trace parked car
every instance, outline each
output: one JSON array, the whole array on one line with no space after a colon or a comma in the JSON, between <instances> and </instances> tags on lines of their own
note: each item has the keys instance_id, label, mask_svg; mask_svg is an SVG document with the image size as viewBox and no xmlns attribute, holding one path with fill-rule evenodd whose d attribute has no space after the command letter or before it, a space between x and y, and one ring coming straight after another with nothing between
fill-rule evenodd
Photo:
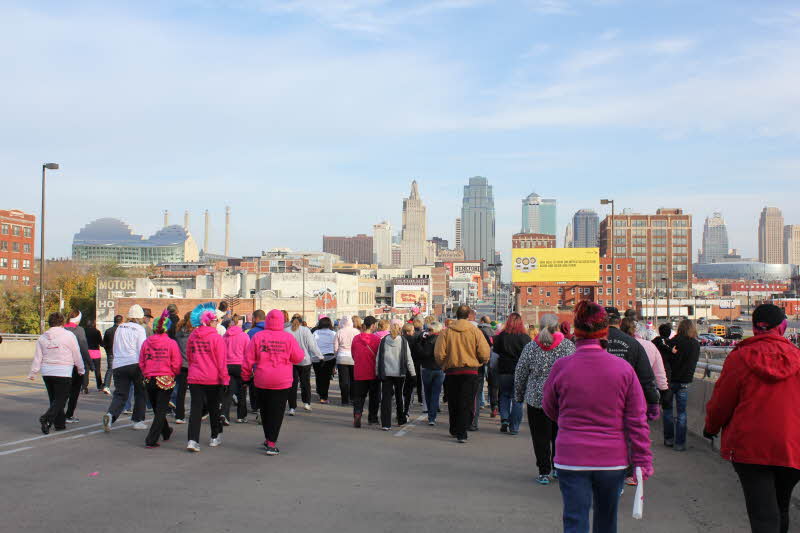
<instances>
[{"instance_id":1,"label":"parked car","mask_svg":"<svg viewBox=\"0 0 800 533\"><path fill-rule=\"evenodd\" d=\"M705 324L708 322L706 318L704 317L699 317L697 321L698 324L701 325Z\"/></svg>"},{"instance_id":2,"label":"parked car","mask_svg":"<svg viewBox=\"0 0 800 533\"><path fill-rule=\"evenodd\" d=\"M741 326L732 325L727 328L727 333L725 337L727 339L742 339L744 334L743 330Z\"/></svg>"}]
</instances>

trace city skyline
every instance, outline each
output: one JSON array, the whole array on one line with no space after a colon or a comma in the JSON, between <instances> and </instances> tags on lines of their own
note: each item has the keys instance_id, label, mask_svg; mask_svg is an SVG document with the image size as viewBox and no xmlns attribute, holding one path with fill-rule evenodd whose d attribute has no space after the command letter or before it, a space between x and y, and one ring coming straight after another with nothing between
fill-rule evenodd
<instances>
[{"instance_id":1,"label":"city skyline","mask_svg":"<svg viewBox=\"0 0 800 533\"><path fill-rule=\"evenodd\" d=\"M151 235L162 225L161 210L191 211L191 233L202 242L202 211L211 210L210 250L222 254L224 205L232 207L231 255L251 254L269 246L318 247L320 236L368 233L373 223L388 218L395 228L401 225L396 203L413 177L424 183L430 235L452 236L461 196L455 191L467 176L486 175L494 185L498 248L507 255L511 235L519 231L519 199L534 190L559 200L558 235L578 208L594 207L603 219L599 198L615 198L617 207L652 213L660 207L679 207L694 215L694 234L701 235L703 219L717 209L728 214L729 237L745 258L757 256L757 219L763 205L779 206L788 225L800 221L800 206L791 201L797 188L796 117L784 110L797 108L795 59L800 40L793 30L793 2L729 6L711 1L698 13L689 2L642 6L627 2L415 2L399 6L357 0L344 7L303 2L281 7L279 2L193 2L118 4L91 1L31 3L11 0L0 7L6 27L0 42L16 54L1 61L8 74L2 108L7 133L0 148L4 207L39 215L38 175L42 162L59 162L61 169L48 173L48 256L68 257L73 233L90 220L114 215ZM489 33L480 46L457 37L486 27L504 30ZM40 72L57 81L61 90L41 93ZM225 73L221 76L197 76L197 72Z\"/></svg>"}]
</instances>

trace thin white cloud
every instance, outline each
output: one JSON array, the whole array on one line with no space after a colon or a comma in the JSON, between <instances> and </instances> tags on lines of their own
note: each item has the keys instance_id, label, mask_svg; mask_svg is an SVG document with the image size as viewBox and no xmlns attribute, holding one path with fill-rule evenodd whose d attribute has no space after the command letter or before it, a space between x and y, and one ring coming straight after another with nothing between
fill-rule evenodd
<instances>
[{"instance_id":1,"label":"thin white cloud","mask_svg":"<svg viewBox=\"0 0 800 533\"><path fill-rule=\"evenodd\" d=\"M581 74L585 71L606 65L615 61L622 56L622 50L617 48L600 48L596 49L591 49L584 51L578 53L568 59L562 64L561 68L563 72L569 75Z\"/></svg>"},{"instance_id":2,"label":"thin white cloud","mask_svg":"<svg viewBox=\"0 0 800 533\"><path fill-rule=\"evenodd\" d=\"M530 9L538 13L552 15L561 15L574 13L574 9L572 3L567 0L527 0L527 3Z\"/></svg>"},{"instance_id":3,"label":"thin white cloud","mask_svg":"<svg viewBox=\"0 0 800 533\"><path fill-rule=\"evenodd\" d=\"M662 54L681 54L687 52L695 47L697 43L694 39L682 38L675 38L673 39L666 39L658 41L652 44L652 50L657 53Z\"/></svg>"},{"instance_id":4,"label":"thin white cloud","mask_svg":"<svg viewBox=\"0 0 800 533\"><path fill-rule=\"evenodd\" d=\"M610 41L616 39L621 33L619 29L615 28L613 29L609 29L600 34L599 39L603 41Z\"/></svg>"}]
</instances>

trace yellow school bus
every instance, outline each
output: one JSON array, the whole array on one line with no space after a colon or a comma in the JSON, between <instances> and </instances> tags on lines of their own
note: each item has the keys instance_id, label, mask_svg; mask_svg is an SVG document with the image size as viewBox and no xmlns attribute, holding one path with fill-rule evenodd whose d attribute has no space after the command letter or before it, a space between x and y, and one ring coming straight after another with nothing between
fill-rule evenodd
<instances>
[{"instance_id":1,"label":"yellow school bus","mask_svg":"<svg viewBox=\"0 0 800 533\"><path fill-rule=\"evenodd\" d=\"M726 335L726 327L723 325L718 325L720 324L716 325L713 325L709 326L708 331L710 333L718 336L723 337Z\"/></svg>"}]
</instances>

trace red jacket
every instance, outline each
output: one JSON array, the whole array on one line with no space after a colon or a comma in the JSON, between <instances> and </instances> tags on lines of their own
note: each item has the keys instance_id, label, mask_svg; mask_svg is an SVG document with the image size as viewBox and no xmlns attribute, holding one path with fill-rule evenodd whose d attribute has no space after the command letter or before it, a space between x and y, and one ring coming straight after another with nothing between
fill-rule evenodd
<instances>
[{"instance_id":1,"label":"red jacket","mask_svg":"<svg viewBox=\"0 0 800 533\"><path fill-rule=\"evenodd\" d=\"M139 360L139 366L145 378L161 376L174 376L181 372L182 356L180 350L176 341L168 337L166 333L161 334L155 334L146 339L141 348Z\"/></svg>"},{"instance_id":2,"label":"red jacket","mask_svg":"<svg viewBox=\"0 0 800 533\"><path fill-rule=\"evenodd\" d=\"M741 463L780 466L800 469L800 370L800 350L783 337L774 332L745 339L729 354L706 409L705 432L716 434L722 429L721 455L725 459Z\"/></svg>"},{"instance_id":3,"label":"red jacket","mask_svg":"<svg viewBox=\"0 0 800 533\"><path fill-rule=\"evenodd\" d=\"M351 348L351 352L354 362L354 380L372 380L376 379L376 357L381 342L381 338L375 334L362 332L353 339Z\"/></svg>"},{"instance_id":4,"label":"red jacket","mask_svg":"<svg viewBox=\"0 0 800 533\"><path fill-rule=\"evenodd\" d=\"M217 333L216 329L209 326L201 326L192 331L187 342L186 350L188 363L188 372L187 381L191 384L216 385L229 385L230 378L227 367L226 345L222 337Z\"/></svg>"}]
</instances>

